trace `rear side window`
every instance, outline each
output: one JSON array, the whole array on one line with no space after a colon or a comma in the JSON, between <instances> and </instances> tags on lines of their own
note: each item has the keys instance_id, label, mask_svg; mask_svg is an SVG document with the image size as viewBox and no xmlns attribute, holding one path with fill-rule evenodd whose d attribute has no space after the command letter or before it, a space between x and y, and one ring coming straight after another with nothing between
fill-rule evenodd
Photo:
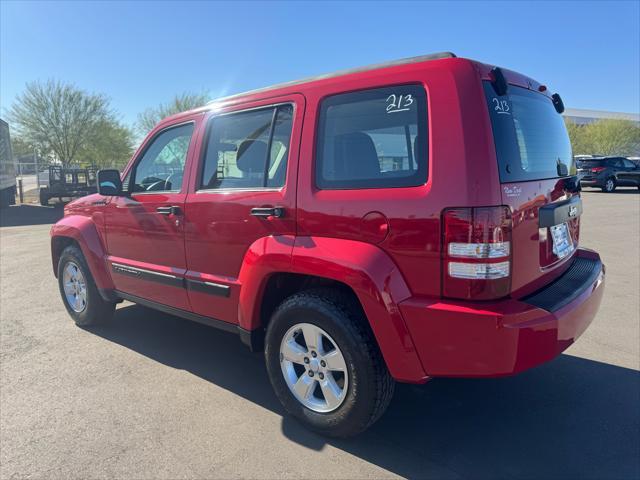
<instances>
[{"instance_id":1,"label":"rear side window","mask_svg":"<svg viewBox=\"0 0 640 480\"><path fill-rule=\"evenodd\" d=\"M283 187L285 180L292 128L293 112L292 104L222 115L213 118L209 125L208 138L201 185L202 189L238 189L270 187L274 188Z\"/></svg>"},{"instance_id":2,"label":"rear side window","mask_svg":"<svg viewBox=\"0 0 640 480\"><path fill-rule=\"evenodd\" d=\"M350 189L406 187L423 185L427 179L427 120L426 95L423 88L415 85L398 86L373 89L332 96L322 102L320 112L316 164L316 185L322 189Z\"/></svg>"},{"instance_id":3,"label":"rear side window","mask_svg":"<svg viewBox=\"0 0 640 480\"><path fill-rule=\"evenodd\" d=\"M513 182L537 180L558 177L558 162L565 164L570 174L575 175L576 171L569 138L561 115L557 113L550 99L539 93L523 88L510 85L507 94L500 96L496 94L490 82L484 81L484 88L492 124L496 152L498 159L501 182Z\"/></svg>"}]
</instances>

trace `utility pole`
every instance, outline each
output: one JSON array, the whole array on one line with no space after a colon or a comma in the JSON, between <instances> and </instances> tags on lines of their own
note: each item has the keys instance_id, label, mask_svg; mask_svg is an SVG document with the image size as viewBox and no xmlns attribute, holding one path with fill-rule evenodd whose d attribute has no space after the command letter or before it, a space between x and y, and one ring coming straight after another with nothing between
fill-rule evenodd
<instances>
[{"instance_id":1,"label":"utility pole","mask_svg":"<svg viewBox=\"0 0 640 480\"><path fill-rule=\"evenodd\" d=\"M36 189L39 196L40 187L39 182L39 173L38 158L35 146L34 145L33 155L35 168L35 171Z\"/></svg>"}]
</instances>

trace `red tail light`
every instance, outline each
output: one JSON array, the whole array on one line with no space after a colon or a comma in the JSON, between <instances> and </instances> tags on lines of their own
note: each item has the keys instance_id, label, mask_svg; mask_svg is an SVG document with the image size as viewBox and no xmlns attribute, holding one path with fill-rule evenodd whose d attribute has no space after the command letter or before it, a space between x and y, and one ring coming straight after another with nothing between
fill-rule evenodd
<instances>
[{"instance_id":1,"label":"red tail light","mask_svg":"<svg viewBox=\"0 0 640 480\"><path fill-rule=\"evenodd\" d=\"M511 236L512 226L510 208L503 206L490 207L458 208L448 209L443 212L443 296L473 300L482 300L500 298L509 294L511 282Z\"/></svg>"},{"instance_id":2,"label":"red tail light","mask_svg":"<svg viewBox=\"0 0 640 480\"><path fill-rule=\"evenodd\" d=\"M591 173L598 173L606 169L606 167L595 167L590 169Z\"/></svg>"}]
</instances>

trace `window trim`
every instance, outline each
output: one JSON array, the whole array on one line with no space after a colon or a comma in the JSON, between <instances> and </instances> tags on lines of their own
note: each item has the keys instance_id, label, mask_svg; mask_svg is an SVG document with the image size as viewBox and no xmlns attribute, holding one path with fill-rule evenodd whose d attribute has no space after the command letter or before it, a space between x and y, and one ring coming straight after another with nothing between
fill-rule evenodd
<instances>
[{"instance_id":1,"label":"window trim","mask_svg":"<svg viewBox=\"0 0 640 480\"><path fill-rule=\"evenodd\" d=\"M195 184L195 193L241 192L250 192L254 191L267 192L277 192L281 191L285 188L289 170L289 161L287 161L287 169L284 186L278 187L269 187L264 185L266 181L268 173L266 167L263 179L263 186L259 187L246 187L236 188L232 187L218 188L202 188L202 185L206 163L206 157L209 145L209 141L213 126L214 119L225 116L244 113L259 110L264 110L273 109L273 113L269 136L269 144L271 144L274 128L275 130L274 120L280 106L291 105L292 109L292 125L290 137L289 150L290 152L297 110L295 101L284 101L276 103L214 113L206 120L205 129L202 144L199 155L199 162Z\"/></svg>"},{"instance_id":2,"label":"window trim","mask_svg":"<svg viewBox=\"0 0 640 480\"><path fill-rule=\"evenodd\" d=\"M428 90L423 82L407 82L405 83L394 83L370 86L346 91L340 91L326 95L318 100L316 117L312 172L313 178L313 187L320 191L372 190L407 188L422 188L429 182L430 166L430 151L429 138L430 134L429 97ZM360 182L371 182L371 180L356 180L349 186L334 185L330 186L321 186L318 181L320 177L319 166L319 161L322 151L320 146L324 131L323 106L328 99L342 95L347 95L376 90L395 88L396 87L418 87L424 94L424 109L418 109L418 135L424 130L425 134L421 139L420 146L424 157L424 180L420 179L421 183L408 185L375 185L361 186L356 184ZM421 131L420 124L422 120L424 124ZM421 167L418 163L418 172ZM399 180L404 177L395 177Z\"/></svg>"},{"instance_id":3,"label":"window trim","mask_svg":"<svg viewBox=\"0 0 640 480\"><path fill-rule=\"evenodd\" d=\"M130 196L135 195L146 195L162 193L182 193L184 184L184 174L187 170L189 155L196 130L195 120L189 120L180 123L169 125L156 132L145 144L143 149L135 159L131 167L124 176L131 175L129 180L128 189L126 193ZM193 130L188 145L183 174L183 183L179 190L144 191L140 192L131 191L132 186L135 185L135 176L137 172L137 169L144 156L159 136L172 129L185 126L190 124L193 125Z\"/></svg>"}]
</instances>

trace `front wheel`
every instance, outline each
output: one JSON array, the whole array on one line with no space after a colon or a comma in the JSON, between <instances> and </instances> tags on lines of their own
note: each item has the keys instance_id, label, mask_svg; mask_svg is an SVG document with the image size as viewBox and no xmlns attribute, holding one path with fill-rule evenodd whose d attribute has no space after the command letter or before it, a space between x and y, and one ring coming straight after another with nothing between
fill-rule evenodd
<instances>
[{"instance_id":1,"label":"front wheel","mask_svg":"<svg viewBox=\"0 0 640 480\"><path fill-rule=\"evenodd\" d=\"M60 292L65 306L69 314L78 326L87 326L104 323L112 318L116 303L106 301L101 297L81 250L76 245L71 245L62 252L58 265L58 279Z\"/></svg>"},{"instance_id":2,"label":"front wheel","mask_svg":"<svg viewBox=\"0 0 640 480\"><path fill-rule=\"evenodd\" d=\"M376 342L366 324L366 319L350 296L328 289L319 289L292 295L277 308L268 326L265 342L265 354L268 371L273 388L286 410L309 428L327 436L346 437L358 434L375 422L385 411L393 395L394 383L387 369Z\"/></svg>"},{"instance_id":3,"label":"front wheel","mask_svg":"<svg viewBox=\"0 0 640 480\"><path fill-rule=\"evenodd\" d=\"M616 182L615 178L611 177L605 181L604 187L603 185L602 190L602 191L606 193L612 193L616 188Z\"/></svg>"}]
</instances>

